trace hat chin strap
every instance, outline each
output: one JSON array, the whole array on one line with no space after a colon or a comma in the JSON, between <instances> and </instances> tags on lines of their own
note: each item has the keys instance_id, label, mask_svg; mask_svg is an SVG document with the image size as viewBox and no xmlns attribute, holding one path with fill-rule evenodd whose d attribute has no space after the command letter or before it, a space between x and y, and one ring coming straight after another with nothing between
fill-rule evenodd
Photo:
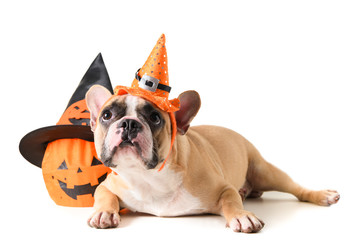
<instances>
[{"instance_id":1,"label":"hat chin strap","mask_svg":"<svg viewBox=\"0 0 352 240\"><path fill-rule=\"evenodd\" d=\"M170 120L171 120L172 132L171 142L169 151L166 157L158 171L159 172L164 168L165 164L169 157L172 151L172 148L176 138L177 130L177 125L175 116L173 112L169 112Z\"/></svg>"}]
</instances>

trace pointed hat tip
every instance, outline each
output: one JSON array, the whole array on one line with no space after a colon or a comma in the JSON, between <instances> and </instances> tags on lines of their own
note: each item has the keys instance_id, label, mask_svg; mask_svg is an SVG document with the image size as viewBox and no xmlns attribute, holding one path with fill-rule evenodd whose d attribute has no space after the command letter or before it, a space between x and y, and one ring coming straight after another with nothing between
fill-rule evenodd
<instances>
[{"instance_id":1,"label":"pointed hat tip","mask_svg":"<svg viewBox=\"0 0 352 240\"><path fill-rule=\"evenodd\" d=\"M165 35L166 34L162 33L159 39L159 41L163 41L161 42L165 43Z\"/></svg>"},{"instance_id":2,"label":"pointed hat tip","mask_svg":"<svg viewBox=\"0 0 352 240\"><path fill-rule=\"evenodd\" d=\"M93 62L97 61L98 59L102 59L102 55L100 51Z\"/></svg>"},{"instance_id":3,"label":"pointed hat tip","mask_svg":"<svg viewBox=\"0 0 352 240\"><path fill-rule=\"evenodd\" d=\"M103 60L101 53L99 53L90 66L84 75L78 86L72 96L68 104L66 109L74 103L79 101L85 98L86 92L88 91L90 87L97 84L102 86L106 88L113 94L113 90L108 73Z\"/></svg>"}]
</instances>

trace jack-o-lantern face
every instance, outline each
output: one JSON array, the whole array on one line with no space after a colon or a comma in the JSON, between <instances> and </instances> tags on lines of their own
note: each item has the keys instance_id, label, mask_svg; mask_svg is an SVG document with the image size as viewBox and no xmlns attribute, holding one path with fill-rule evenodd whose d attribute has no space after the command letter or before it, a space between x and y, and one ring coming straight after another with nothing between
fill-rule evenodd
<instances>
[{"instance_id":1,"label":"jack-o-lantern face","mask_svg":"<svg viewBox=\"0 0 352 240\"><path fill-rule=\"evenodd\" d=\"M71 105L67 108L57 124L60 125L66 125L64 124L73 125L84 125L89 126L90 122L90 113L88 110L85 99L76 102Z\"/></svg>"},{"instance_id":2,"label":"jack-o-lantern face","mask_svg":"<svg viewBox=\"0 0 352 240\"><path fill-rule=\"evenodd\" d=\"M94 143L79 139L61 139L48 143L42 164L43 175L46 186L50 196L58 205L80 207L89 207L93 206L94 200L94 192L96 188L106 177L111 170L103 165L97 158Z\"/></svg>"}]
</instances>

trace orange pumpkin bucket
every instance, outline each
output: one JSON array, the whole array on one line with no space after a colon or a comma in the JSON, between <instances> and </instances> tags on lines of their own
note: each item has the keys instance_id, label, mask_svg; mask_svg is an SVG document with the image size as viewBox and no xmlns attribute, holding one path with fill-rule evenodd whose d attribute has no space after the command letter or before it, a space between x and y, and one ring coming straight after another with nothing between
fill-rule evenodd
<instances>
[{"instance_id":1,"label":"orange pumpkin bucket","mask_svg":"<svg viewBox=\"0 0 352 240\"><path fill-rule=\"evenodd\" d=\"M64 206L87 207L93 206L94 202L94 193L96 188L107 176L112 171L103 165L98 159L93 142L91 142L79 139L61 139L49 143L46 149L42 165L43 177L50 196L55 202L56 204Z\"/></svg>"},{"instance_id":2,"label":"orange pumpkin bucket","mask_svg":"<svg viewBox=\"0 0 352 240\"><path fill-rule=\"evenodd\" d=\"M79 207L89 207L93 206L94 200L94 192L99 183L103 181L111 170L105 166L98 160L93 141L94 137L90 127L90 115L85 100L85 95L91 86L98 84L103 86L108 89L111 93L113 92L109 77L100 53L93 62L82 79L70 100L65 111L56 125L42 128L30 132L21 139L19 147L20 151L24 158L34 165L42 168L43 175L46 186L50 196L56 204L64 206Z\"/></svg>"}]
</instances>

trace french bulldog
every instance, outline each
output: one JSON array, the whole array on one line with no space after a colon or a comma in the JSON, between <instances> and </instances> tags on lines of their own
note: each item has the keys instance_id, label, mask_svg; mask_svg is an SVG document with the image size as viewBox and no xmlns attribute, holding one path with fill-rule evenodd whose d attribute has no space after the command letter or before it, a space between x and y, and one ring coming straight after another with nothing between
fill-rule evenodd
<instances>
[{"instance_id":1,"label":"french bulldog","mask_svg":"<svg viewBox=\"0 0 352 240\"><path fill-rule=\"evenodd\" d=\"M162 171L157 171L168 154L171 142L172 128L169 114L160 110L156 106L142 98L126 94L121 96L112 95L108 90L101 86L94 86L86 93L86 100L91 116L90 124L94 135L96 149L98 156L105 165L109 167L114 171L97 188L95 194L94 213L88 220L89 226L96 228L105 228L116 227L120 224L119 208L127 208L132 211L142 212L158 216L178 216L210 213L224 216L228 227L237 232L251 233L260 231L264 226L264 222L251 212L244 210L243 205L243 200L248 197L260 197L264 191L279 191L293 194L301 201L306 201L325 206L337 203L340 197L339 192L332 190L312 191L297 184L285 173L265 160L254 146L247 140L239 134L227 128L206 125L190 127L190 123L197 113L201 105L200 95L195 91L187 91L179 95L180 105L180 110L175 113L177 125L177 135L173 145L171 153Z\"/></svg>"}]
</instances>

